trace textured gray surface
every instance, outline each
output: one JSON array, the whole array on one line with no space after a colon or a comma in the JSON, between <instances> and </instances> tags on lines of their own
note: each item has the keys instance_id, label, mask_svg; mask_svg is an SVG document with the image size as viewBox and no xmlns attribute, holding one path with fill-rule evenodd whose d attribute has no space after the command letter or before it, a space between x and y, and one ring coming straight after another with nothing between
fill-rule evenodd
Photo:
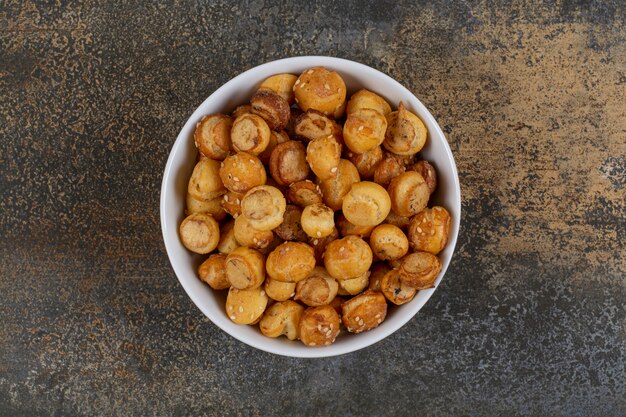
<instances>
[{"instance_id":1,"label":"textured gray surface","mask_svg":"<svg viewBox=\"0 0 626 417\"><path fill-rule=\"evenodd\" d=\"M323 5L319 2L264 2L157 5L64 2L54 6L21 1L0 3L0 233L0 415L397 415L579 415L618 416L626 414L625 258L626 58L623 2L552 1L519 5L504 1L471 6L463 2L381 2ZM464 196L462 227L457 253L439 290L414 320L388 339L357 353L323 360L299 360L273 356L245 346L213 326L188 299L171 270L161 240L157 203L162 170L177 132L197 105L217 87L243 70L276 58L308 54L341 56L368 64L401 81L425 103L444 129L457 160Z\"/></svg>"}]
</instances>

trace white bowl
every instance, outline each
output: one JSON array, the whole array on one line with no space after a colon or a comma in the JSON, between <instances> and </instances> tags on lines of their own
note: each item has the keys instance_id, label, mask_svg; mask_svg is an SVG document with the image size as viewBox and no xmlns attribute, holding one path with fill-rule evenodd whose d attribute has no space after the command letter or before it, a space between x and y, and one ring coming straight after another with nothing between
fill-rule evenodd
<instances>
[{"instance_id":1,"label":"white bowl","mask_svg":"<svg viewBox=\"0 0 626 417\"><path fill-rule=\"evenodd\" d=\"M162 183L160 206L163 236L169 259L180 282L191 299L210 320L227 333L246 344L271 353L295 357L325 357L343 354L361 349L380 341L400 328L417 313L433 294L436 288L420 291L412 301L402 306L389 308L387 319L377 328L357 335L343 332L332 345L314 348L305 346L300 341L290 341L283 337L274 339L263 336L257 327L234 324L225 313L225 291L215 292L196 277L196 269L203 258L186 251L178 236L178 227L184 216L184 205L188 180L192 171L197 153L193 140L194 127L203 115L214 113L229 113L238 105L246 103L262 81L273 74L282 73L298 74L309 67L322 66L338 71L345 81L350 94L361 88L365 88L385 97L392 107L397 107L399 101L403 101L407 108L418 115L426 125L429 135L426 145L420 154L434 165L439 174L439 186L433 198L436 204L447 208L452 218L447 246L439 255L443 268L435 284L439 284L449 264L456 244L461 213L460 187L454 159L442 130L425 106L407 89L390 77L366 65L343 59L319 56L305 56L278 60L261 65L244 72L226 83L207 98L193 113L180 132L168 158Z\"/></svg>"}]
</instances>

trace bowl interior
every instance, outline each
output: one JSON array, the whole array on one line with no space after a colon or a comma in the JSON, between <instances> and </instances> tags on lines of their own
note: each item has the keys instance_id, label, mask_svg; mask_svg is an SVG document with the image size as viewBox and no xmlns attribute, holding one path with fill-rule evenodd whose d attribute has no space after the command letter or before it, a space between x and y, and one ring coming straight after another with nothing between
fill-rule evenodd
<instances>
[{"instance_id":1,"label":"bowl interior","mask_svg":"<svg viewBox=\"0 0 626 417\"><path fill-rule=\"evenodd\" d=\"M212 322L237 339L257 348L277 354L299 357L320 357L337 355L357 350L377 342L398 329L414 316L430 297L436 288L420 291L411 302L399 307L390 307L387 319L377 329L356 335L341 334L331 346L316 348L305 347L300 341L290 341L285 338L270 339L262 335L257 327L237 325L230 321L223 310L227 291L216 292L201 282L196 275L196 269L205 256L194 255L185 249L178 237L178 226L184 217L184 204L188 180L193 169L197 152L193 142L193 132L196 124L203 115L214 113L229 113L238 105L246 103L262 81L269 76L278 73L291 73L298 74L310 67L321 65L339 72L345 81L350 94L364 87L384 97L395 108L401 100L407 108L418 115L426 125L429 135L426 145L420 153L421 157L430 161L436 168L439 178L438 188L430 203L440 205L448 209L452 218L448 245L439 255L442 262L442 270L435 284L440 282L449 264L457 239L460 216L460 190L457 173L452 154L443 133L432 116L419 100L407 89L386 75L365 65L342 59L327 57L295 57L267 63L242 73L219 88L196 109L181 131L173 147L166 166L161 193L161 218L164 240L170 261L178 278L191 299Z\"/></svg>"}]
</instances>

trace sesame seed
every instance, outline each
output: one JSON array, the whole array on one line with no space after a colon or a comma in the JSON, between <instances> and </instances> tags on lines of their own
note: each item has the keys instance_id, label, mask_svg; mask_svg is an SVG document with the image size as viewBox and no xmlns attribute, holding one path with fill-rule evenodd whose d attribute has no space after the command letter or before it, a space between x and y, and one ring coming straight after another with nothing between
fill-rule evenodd
<instances>
[{"instance_id":1,"label":"sesame seed","mask_svg":"<svg viewBox=\"0 0 626 417\"><path fill-rule=\"evenodd\" d=\"M329 324L329 328L332 329L333 329L334 325L335 324L330 323L332 324Z\"/></svg>"},{"instance_id":2,"label":"sesame seed","mask_svg":"<svg viewBox=\"0 0 626 417\"><path fill-rule=\"evenodd\" d=\"M330 173L334 173L337 172L338 168L337 167L333 167L330 171L332 172Z\"/></svg>"},{"instance_id":3,"label":"sesame seed","mask_svg":"<svg viewBox=\"0 0 626 417\"><path fill-rule=\"evenodd\" d=\"M361 319L359 322L360 327L361 326L364 326L364 320Z\"/></svg>"},{"instance_id":4,"label":"sesame seed","mask_svg":"<svg viewBox=\"0 0 626 417\"><path fill-rule=\"evenodd\" d=\"M312 74L314 71L311 69L307 71L307 74Z\"/></svg>"},{"instance_id":5,"label":"sesame seed","mask_svg":"<svg viewBox=\"0 0 626 417\"><path fill-rule=\"evenodd\" d=\"M220 168L223 168L224 167L224 163L222 161L220 164Z\"/></svg>"},{"instance_id":6,"label":"sesame seed","mask_svg":"<svg viewBox=\"0 0 626 417\"><path fill-rule=\"evenodd\" d=\"M258 243L258 239L255 237L254 236L253 241L254 243Z\"/></svg>"},{"instance_id":7,"label":"sesame seed","mask_svg":"<svg viewBox=\"0 0 626 417\"><path fill-rule=\"evenodd\" d=\"M376 314L375 318L377 318L377 319L381 317L381 314L379 313L377 314Z\"/></svg>"},{"instance_id":8,"label":"sesame seed","mask_svg":"<svg viewBox=\"0 0 626 417\"><path fill-rule=\"evenodd\" d=\"M440 211L443 210L439 207L434 207L433 210L438 211Z\"/></svg>"},{"instance_id":9,"label":"sesame seed","mask_svg":"<svg viewBox=\"0 0 626 417\"><path fill-rule=\"evenodd\" d=\"M349 152L348 155L348 157L353 157L353 153Z\"/></svg>"},{"instance_id":10,"label":"sesame seed","mask_svg":"<svg viewBox=\"0 0 626 417\"><path fill-rule=\"evenodd\" d=\"M252 159L250 159L250 162L252 163L256 162Z\"/></svg>"},{"instance_id":11,"label":"sesame seed","mask_svg":"<svg viewBox=\"0 0 626 417\"><path fill-rule=\"evenodd\" d=\"M230 318L231 320L235 320L236 317L233 315L231 315Z\"/></svg>"},{"instance_id":12,"label":"sesame seed","mask_svg":"<svg viewBox=\"0 0 626 417\"><path fill-rule=\"evenodd\" d=\"M342 252L346 249L344 247L340 247L339 250L339 252Z\"/></svg>"},{"instance_id":13,"label":"sesame seed","mask_svg":"<svg viewBox=\"0 0 626 417\"><path fill-rule=\"evenodd\" d=\"M263 310L263 306L259 306L259 310Z\"/></svg>"},{"instance_id":14,"label":"sesame seed","mask_svg":"<svg viewBox=\"0 0 626 417\"><path fill-rule=\"evenodd\" d=\"M244 310L242 306L239 307L239 311L241 314Z\"/></svg>"},{"instance_id":15,"label":"sesame seed","mask_svg":"<svg viewBox=\"0 0 626 417\"><path fill-rule=\"evenodd\" d=\"M316 234L318 237L321 237L321 232L319 231L317 231Z\"/></svg>"},{"instance_id":16,"label":"sesame seed","mask_svg":"<svg viewBox=\"0 0 626 417\"><path fill-rule=\"evenodd\" d=\"M232 304L231 306L230 304L228 307L229 310L232 310L233 308Z\"/></svg>"},{"instance_id":17,"label":"sesame seed","mask_svg":"<svg viewBox=\"0 0 626 417\"><path fill-rule=\"evenodd\" d=\"M312 342L308 345L312 346L316 346L316 343L314 342Z\"/></svg>"},{"instance_id":18,"label":"sesame seed","mask_svg":"<svg viewBox=\"0 0 626 417\"><path fill-rule=\"evenodd\" d=\"M237 197L235 203L238 204L242 203L240 202L242 201L238 198Z\"/></svg>"},{"instance_id":19,"label":"sesame seed","mask_svg":"<svg viewBox=\"0 0 626 417\"><path fill-rule=\"evenodd\" d=\"M239 215L240 214L236 213L234 215L233 213L233 218L236 219L237 219Z\"/></svg>"},{"instance_id":20,"label":"sesame seed","mask_svg":"<svg viewBox=\"0 0 626 417\"><path fill-rule=\"evenodd\" d=\"M360 317L358 316L356 316L355 319L356 322L359 322L360 321Z\"/></svg>"},{"instance_id":21,"label":"sesame seed","mask_svg":"<svg viewBox=\"0 0 626 417\"><path fill-rule=\"evenodd\" d=\"M290 294L290 298L294 297L295 296L295 292L292 292L291 296Z\"/></svg>"},{"instance_id":22,"label":"sesame seed","mask_svg":"<svg viewBox=\"0 0 626 417\"><path fill-rule=\"evenodd\" d=\"M418 233L422 233L422 229L419 227L417 227L417 231Z\"/></svg>"},{"instance_id":23,"label":"sesame seed","mask_svg":"<svg viewBox=\"0 0 626 417\"><path fill-rule=\"evenodd\" d=\"M326 90L330 90L330 86L327 82L324 86Z\"/></svg>"},{"instance_id":24,"label":"sesame seed","mask_svg":"<svg viewBox=\"0 0 626 417\"><path fill-rule=\"evenodd\" d=\"M316 238L313 242L314 245L317 245L319 242L318 238L317 240Z\"/></svg>"},{"instance_id":25,"label":"sesame seed","mask_svg":"<svg viewBox=\"0 0 626 417\"><path fill-rule=\"evenodd\" d=\"M250 315L250 319L253 319L254 318L254 314L252 312Z\"/></svg>"},{"instance_id":26,"label":"sesame seed","mask_svg":"<svg viewBox=\"0 0 626 417\"><path fill-rule=\"evenodd\" d=\"M295 83L295 85L297 85L301 82L300 81L298 78Z\"/></svg>"},{"instance_id":27,"label":"sesame seed","mask_svg":"<svg viewBox=\"0 0 626 417\"><path fill-rule=\"evenodd\" d=\"M260 294L261 296L265 296L265 291L263 290L261 290Z\"/></svg>"},{"instance_id":28,"label":"sesame seed","mask_svg":"<svg viewBox=\"0 0 626 417\"><path fill-rule=\"evenodd\" d=\"M224 201L229 202L229 198L228 195L225 195L224 197Z\"/></svg>"},{"instance_id":29,"label":"sesame seed","mask_svg":"<svg viewBox=\"0 0 626 417\"><path fill-rule=\"evenodd\" d=\"M365 127L361 125L357 130L358 131L362 131L364 128Z\"/></svg>"},{"instance_id":30,"label":"sesame seed","mask_svg":"<svg viewBox=\"0 0 626 417\"><path fill-rule=\"evenodd\" d=\"M331 336L332 332L333 331L329 329L326 333L327 338L328 337Z\"/></svg>"},{"instance_id":31,"label":"sesame seed","mask_svg":"<svg viewBox=\"0 0 626 417\"><path fill-rule=\"evenodd\" d=\"M325 344L326 346L330 345L331 342L330 341L326 341Z\"/></svg>"},{"instance_id":32,"label":"sesame seed","mask_svg":"<svg viewBox=\"0 0 626 417\"><path fill-rule=\"evenodd\" d=\"M317 328L319 331L322 331L322 326L323 325L319 324L318 323Z\"/></svg>"},{"instance_id":33,"label":"sesame seed","mask_svg":"<svg viewBox=\"0 0 626 417\"><path fill-rule=\"evenodd\" d=\"M300 87L301 88L303 88L306 84L306 82L305 82L301 84Z\"/></svg>"},{"instance_id":34,"label":"sesame seed","mask_svg":"<svg viewBox=\"0 0 626 417\"><path fill-rule=\"evenodd\" d=\"M378 319L377 322L379 325L382 321L382 319Z\"/></svg>"},{"instance_id":35,"label":"sesame seed","mask_svg":"<svg viewBox=\"0 0 626 417\"><path fill-rule=\"evenodd\" d=\"M239 179L238 177L234 177L233 179L236 183L237 181L238 183Z\"/></svg>"}]
</instances>

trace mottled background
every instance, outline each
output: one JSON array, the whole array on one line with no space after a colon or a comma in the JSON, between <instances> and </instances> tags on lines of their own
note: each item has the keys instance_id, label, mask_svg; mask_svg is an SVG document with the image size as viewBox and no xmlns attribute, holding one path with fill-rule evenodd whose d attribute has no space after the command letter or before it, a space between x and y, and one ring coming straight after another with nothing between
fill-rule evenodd
<instances>
[{"instance_id":1,"label":"mottled background","mask_svg":"<svg viewBox=\"0 0 626 417\"><path fill-rule=\"evenodd\" d=\"M5 415L390 415L573 415L622 416L626 414L626 262L625 257L626 197L626 11L623 1L565 1L539 2L334 2L154 3L1 1L0 6L0 276L0 414ZM211 92L238 73L272 59L308 54L332 55L359 61L385 72L411 89L433 113L446 133L458 165L463 195L463 220L457 251L443 284L414 320L388 339L356 353L322 360L302 360L273 356L245 346L213 326L189 300L171 269L161 239L158 205L161 176L170 147L188 116Z\"/></svg>"}]
</instances>

